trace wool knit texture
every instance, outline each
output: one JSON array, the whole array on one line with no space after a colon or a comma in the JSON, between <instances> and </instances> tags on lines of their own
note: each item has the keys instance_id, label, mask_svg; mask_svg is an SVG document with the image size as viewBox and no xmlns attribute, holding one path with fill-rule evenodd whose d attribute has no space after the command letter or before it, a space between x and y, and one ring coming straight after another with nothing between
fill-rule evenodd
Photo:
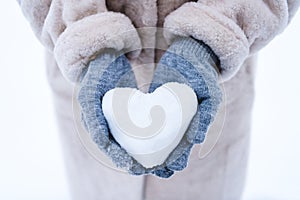
<instances>
[{"instance_id":1,"label":"wool knit texture","mask_svg":"<svg viewBox=\"0 0 300 200\"><path fill-rule=\"evenodd\" d=\"M102 98L107 91L116 87L126 87L137 88L133 72L127 58L120 52L109 49L97 56L82 73L80 79L80 88L78 98L81 107L82 117L82 121L86 129L89 133L92 139L105 154L110 157L117 167L124 169L134 175L153 174L162 178L167 178L173 175L175 171L183 170L187 165L190 152L194 144L203 142L205 135L217 112L219 104L222 100L222 94L218 82L218 74L216 70L218 59L207 45L191 38L177 38L160 60L155 72L153 82L151 83L149 92L153 92L158 87L167 82L177 82L186 84L195 90L199 103L197 112L183 138L179 144L169 156L163 164L152 168L145 168L127 153L115 140L112 136L102 110Z\"/></svg>"}]
</instances>

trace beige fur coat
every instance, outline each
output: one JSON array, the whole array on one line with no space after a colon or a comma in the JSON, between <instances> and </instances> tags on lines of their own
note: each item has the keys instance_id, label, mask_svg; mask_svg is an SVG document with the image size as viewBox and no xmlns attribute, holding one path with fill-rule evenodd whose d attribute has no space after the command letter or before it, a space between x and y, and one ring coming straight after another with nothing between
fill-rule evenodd
<instances>
[{"instance_id":1,"label":"beige fur coat","mask_svg":"<svg viewBox=\"0 0 300 200\"><path fill-rule=\"evenodd\" d=\"M255 66L254 58L256 53L270 42L275 36L283 31L290 21L299 7L300 0L200 0L196 2L184 0L106 0L17 0L37 37L47 49L47 65L49 82L52 87L59 125L61 132L67 169L69 175L71 192L73 199L102 199L106 200L127 198L131 200L150 199L182 199L231 200L240 199L244 182L247 160L251 113L253 98L253 85ZM224 124L217 121L213 124L222 128L222 134L217 144L211 153L203 160L196 159L197 151L193 152L188 168L168 180L163 180L150 176L134 177L116 172L100 165L85 151L75 133L74 122L72 112L72 85L77 79L82 70L95 55L101 52L105 48L113 48L118 50L133 51L128 56L133 67L138 66L144 66L134 68L138 84L142 87L144 83L151 81L156 62L174 38L178 36L192 36L207 43L220 59L220 77L224 85L226 100L223 105L226 110L226 116ZM144 27L153 27L148 29Z\"/></svg>"}]
</instances>

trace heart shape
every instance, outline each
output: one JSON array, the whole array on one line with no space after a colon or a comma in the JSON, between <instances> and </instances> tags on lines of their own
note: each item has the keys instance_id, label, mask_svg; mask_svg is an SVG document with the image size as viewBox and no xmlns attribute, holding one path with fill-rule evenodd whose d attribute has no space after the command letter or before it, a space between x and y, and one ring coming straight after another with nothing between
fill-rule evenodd
<instances>
[{"instance_id":1,"label":"heart shape","mask_svg":"<svg viewBox=\"0 0 300 200\"><path fill-rule=\"evenodd\" d=\"M185 84L169 82L156 89L153 93L149 93L145 94L138 90L133 88L115 88L107 92L104 96L102 102L102 107L104 115L108 123L111 133L117 142L134 158L146 168L150 168L162 164L179 143L188 127L197 110L197 98L192 88Z\"/></svg>"}]
</instances>

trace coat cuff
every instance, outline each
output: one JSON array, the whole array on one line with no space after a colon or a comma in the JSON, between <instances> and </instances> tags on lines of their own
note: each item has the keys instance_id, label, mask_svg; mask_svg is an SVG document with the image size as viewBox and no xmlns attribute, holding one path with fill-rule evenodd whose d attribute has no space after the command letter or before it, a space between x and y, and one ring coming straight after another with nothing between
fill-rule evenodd
<instances>
[{"instance_id":1,"label":"coat cuff","mask_svg":"<svg viewBox=\"0 0 300 200\"><path fill-rule=\"evenodd\" d=\"M125 52L141 49L141 43L137 32L128 17L120 13L110 12L105 12L86 17L68 26L64 32L60 36L55 44L54 53L55 58L60 69L64 76L71 82L77 82L80 74L90 61L105 48L115 49L117 51L121 50Z\"/></svg>"},{"instance_id":2,"label":"coat cuff","mask_svg":"<svg viewBox=\"0 0 300 200\"><path fill-rule=\"evenodd\" d=\"M249 54L249 43L244 33L237 24L227 17L221 14L215 10L207 6L197 3L191 2L193 3L186 3L166 17L164 25L164 35L168 43L171 44L174 39L178 36L191 36L203 42L209 46L218 57L220 61L220 66L221 80L226 81L235 75L241 65Z\"/></svg>"}]
</instances>

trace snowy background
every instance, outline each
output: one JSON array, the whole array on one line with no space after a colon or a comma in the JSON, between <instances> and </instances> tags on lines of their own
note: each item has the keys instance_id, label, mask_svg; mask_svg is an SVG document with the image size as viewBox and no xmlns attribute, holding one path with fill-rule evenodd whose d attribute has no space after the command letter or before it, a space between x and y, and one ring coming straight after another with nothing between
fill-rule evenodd
<instances>
[{"instance_id":1,"label":"snowy background","mask_svg":"<svg viewBox=\"0 0 300 200\"><path fill-rule=\"evenodd\" d=\"M0 22L1 26L0 49L1 56L0 63L1 72L0 89L0 199L11 200L21 199L26 200L70 200L64 167L59 137L55 123L50 89L47 83L44 64L43 48L34 36L28 24L25 20L16 2L16 1L0 1ZM300 43L300 13L299 12L288 28L260 53L256 84L256 96L253 114L253 121L251 147L247 184L245 189L244 200L300 200L300 116L300 81L299 77L300 69L299 59Z\"/></svg>"}]
</instances>

